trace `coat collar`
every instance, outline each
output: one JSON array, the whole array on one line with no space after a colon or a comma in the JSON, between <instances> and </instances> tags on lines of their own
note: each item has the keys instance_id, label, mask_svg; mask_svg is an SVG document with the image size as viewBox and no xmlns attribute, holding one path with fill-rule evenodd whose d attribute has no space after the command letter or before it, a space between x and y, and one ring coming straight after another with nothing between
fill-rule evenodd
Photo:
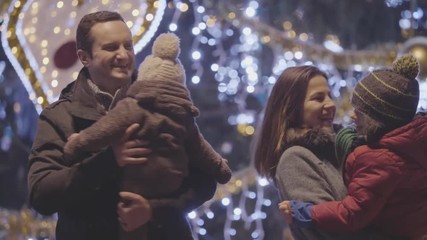
<instances>
[{"instance_id":1,"label":"coat collar","mask_svg":"<svg viewBox=\"0 0 427 240\"><path fill-rule=\"evenodd\" d=\"M77 79L68 85L61 93L60 99L66 99L71 102L69 109L70 112L73 116L90 120L96 120L106 114L108 110L97 98L96 94L92 87L89 84L89 73L87 68L83 67L79 73ZM116 102L124 97L129 86L129 84L120 90L118 94L116 94L112 104L114 105Z\"/></svg>"},{"instance_id":2,"label":"coat collar","mask_svg":"<svg viewBox=\"0 0 427 240\"><path fill-rule=\"evenodd\" d=\"M334 131L331 132L324 129L320 128L311 129L304 133L300 135L296 135L293 137L288 137L288 141L287 148L294 146L301 146L308 149L316 155L320 159L329 161L336 166L338 166L341 164L336 159L334 142L335 144L335 138L336 134L334 133L342 126L334 125Z\"/></svg>"}]
</instances>

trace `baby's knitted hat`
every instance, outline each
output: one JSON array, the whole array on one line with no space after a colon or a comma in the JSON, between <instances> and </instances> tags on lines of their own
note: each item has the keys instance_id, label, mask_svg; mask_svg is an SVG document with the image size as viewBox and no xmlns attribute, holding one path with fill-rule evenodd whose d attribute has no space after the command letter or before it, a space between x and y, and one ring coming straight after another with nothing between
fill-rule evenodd
<instances>
[{"instance_id":1,"label":"baby's knitted hat","mask_svg":"<svg viewBox=\"0 0 427 240\"><path fill-rule=\"evenodd\" d=\"M185 84L185 72L183 67L181 63L178 58L180 51L180 40L175 34L171 33L163 33L157 37L153 44L152 51L152 55L147 56L144 61L140 64L138 74L137 80L145 81L147 80L152 81L161 80L170 81L174 81Z\"/></svg>"},{"instance_id":2,"label":"baby's knitted hat","mask_svg":"<svg viewBox=\"0 0 427 240\"><path fill-rule=\"evenodd\" d=\"M373 119L389 126L399 127L407 123L412 120L416 112L419 100L419 85L416 79L419 71L419 65L417 61L413 56L406 55L396 60L393 64L393 69L383 69L374 71L357 83L353 93L352 104L355 109L367 115Z\"/></svg>"}]
</instances>

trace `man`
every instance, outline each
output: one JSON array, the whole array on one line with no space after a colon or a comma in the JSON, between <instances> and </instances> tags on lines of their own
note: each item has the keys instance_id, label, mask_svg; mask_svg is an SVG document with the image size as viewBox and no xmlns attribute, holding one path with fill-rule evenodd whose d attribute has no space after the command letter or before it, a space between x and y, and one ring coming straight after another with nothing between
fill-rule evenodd
<instances>
[{"instance_id":1,"label":"man","mask_svg":"<svg viewBox=\"0 0 427 240\"><path fill-rule=\"evenodd\" d=\"M108 112L125 94L134 77L135 59L131 33L120 14L113 12L102 11L85 15L78 25L76 38L78 57L84 66L80 72L77 80L69 84L62 92L59 100L44 109L39 118L37 133L29 159L29 177L30 204L37 211L46 216L58 212L56 240L77 240L118 239L120 226L124 231L131 231L144 224L148 224L148 237L153 240L172 239L192 239L190 228L185 218L185 213L197 207L212 197L216 189L216 182L194 170L190 173L180 190L170 199L146 199L136 194L128 192L119 192L120 178L120 166L143 163L150 152L148 144L137 140L128 140L132 133L138 129L139 125L135 124L128 128L124 136L111 147L95 153L82 153L77 160L65 159L62 148L70 136L88 127Z\"/></svg>"}]
</instances>

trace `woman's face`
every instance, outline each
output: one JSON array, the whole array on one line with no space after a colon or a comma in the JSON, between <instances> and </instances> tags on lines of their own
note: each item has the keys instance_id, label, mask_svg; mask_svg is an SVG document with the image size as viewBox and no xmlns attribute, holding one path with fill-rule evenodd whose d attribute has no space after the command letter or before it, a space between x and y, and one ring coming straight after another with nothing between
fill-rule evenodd
<instances>
[{"instance_id":1,"label":"woman's face","mask_svg":"<svg viewBox=\"0 0 427 240\"><path fill-rule=\"evenodd\" d=\"M333 120L336 112L336 107L334 102L331 97L329 86L326 78L320 75L314 77L310 80L307 88L307 92L304 101L303 117L303 121L302 128L328 128L332 129Z\"/></svg>"}]
</instances>

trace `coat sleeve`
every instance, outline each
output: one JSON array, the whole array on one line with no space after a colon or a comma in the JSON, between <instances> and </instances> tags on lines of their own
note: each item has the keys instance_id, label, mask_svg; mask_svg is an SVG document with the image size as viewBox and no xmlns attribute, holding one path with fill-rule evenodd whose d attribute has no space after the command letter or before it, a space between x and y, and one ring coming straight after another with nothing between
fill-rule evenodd
<instances>
[{"instance_id":1,"label":"coat sleeve","mask_svg":"<svg viewBox=\"0 0 427 240\"><path fill-rule=\"evenodd\" d=\"M179 191L175 195L170 198L158 199L153 199L149 200L151 206L153 210L153 217L152 221L156 222L157 221L161 222L165 218L167 219L171 210L175 213L177 209L184 214L189 212L199 207L214 196L216 189L217 184L215 180L212 176L205 174L198 169L190 168L189 175L185 178L183 183Z\"/></svg>"},{"instance_id":2,"label":"coat sleeve","mask_svg":"<svg viewBox=\"0 0 427 240\"><path fill-rule=\"evenodd\" d=\"M186 151L189 157L189 164L193 166L200 171L204 172L214 177L217 182L223 184L227 183L231 179L232 172L228 165L228 163L210 144L204 137L199 130L199 129L193 117L187 126L187 131L188 135L186 143Z\"/></svg>"},{"instance_id":3,"label":"coat sleeve","mask_svg":"<svg viewBox=\"0 0 427 240\"><path fill-rule=\"evenodd\" d=\"M91 126L81 131L79 135L68 142L65 146L65 153L68 155L75 156L82 152L94 152L111 145L121 137L129 126L135 123L143 124L144 112L145 110L139 106L137 100L128 97L119 101L117 105L104 116L102 117Z\"/></svg>"},{"instance_id":4,"label":"coat sleeve","mask_svg":"<svg viewBox=\"0 0 427 240\"><path fill-rule=\"evenodd\" d=\"M38 129L29 158L29 171L28 175L29 197L30 205L38 212L45 215L50 215L63 209L80 204L102 185L107 179L113 177L117 167L111 150L99 152L98 154L87 155L83 158L73 162L66 161L63 154L63 147L68 136L73 132L72 121L70 116L63 109L56 111L59 107L53 109L45 109L40 116L38 122Z\"/></svg>"},{"instance_id":5,"label":"coat sleeve","mask_svg":"<svg viewBox=\"0 0 427 240\"><path fill-rule=\"evenodd\" d=\"M401 179L403 166L401 162L397 161L398 157L384 150L372 152L365 152L357 156L352 153L349 158L357 158L353 161L347 160L346 172L349 174L350 178L348 186L348 195L341 201L328 202L319 204L313 207L312 212L312 216L316 226L326 231L341 232L348 232L358 230L370 224L381 210L395 187Z\"/></svg>"}]
</instances>

